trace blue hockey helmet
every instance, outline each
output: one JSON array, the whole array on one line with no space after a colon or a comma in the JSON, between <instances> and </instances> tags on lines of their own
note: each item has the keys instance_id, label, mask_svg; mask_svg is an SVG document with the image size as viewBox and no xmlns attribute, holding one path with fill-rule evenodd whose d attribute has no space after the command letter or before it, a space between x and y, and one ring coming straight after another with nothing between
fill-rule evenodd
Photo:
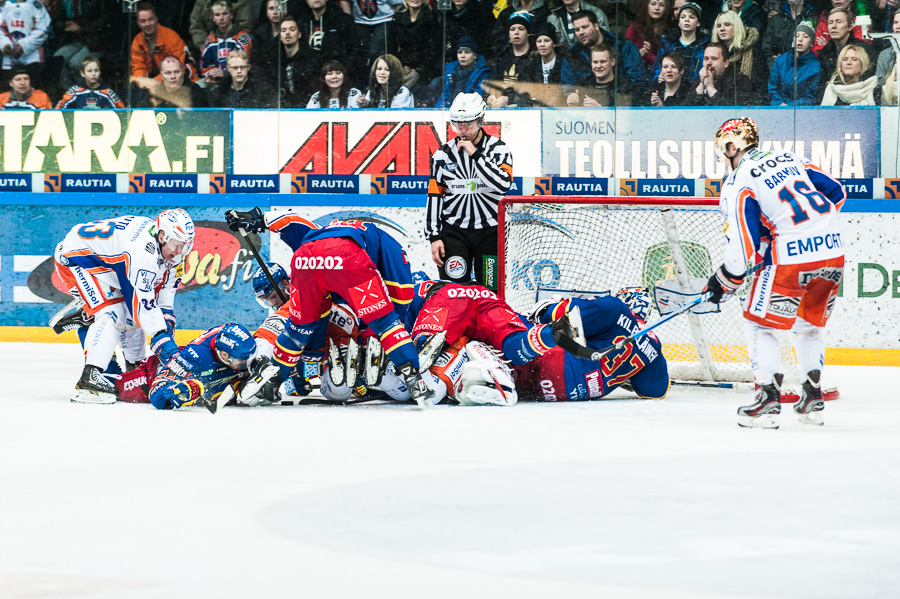
<instances>
[{"instance_id":1,"label":"blue hockey helmet","mask_svg":"<svg viewBox=\"0 0 900 599\"><path fill-rule=\"evenodd\" d=\"M263 307L277 309L284 303L281 299L261 266L254 273L252 280L253 291L257 301ZM284 268L275 262L267 262L266 265L270 272L275 283L283 290L286 297L290 296L290 280Z\"/></svg>"},{"instance_id":2,"label":"blue hockey helmet","mask_svg":"<svg viewBox=\"0 0 900 599\"><path fill-rule=\"evenodd\" d=\"M216 338L214 345L218 359L234 370L241 370L245 368L248 361L255 351L256 347L255 340L247 329L239 324L230 323L223 326Z\"/></svg>"}]
</instances>

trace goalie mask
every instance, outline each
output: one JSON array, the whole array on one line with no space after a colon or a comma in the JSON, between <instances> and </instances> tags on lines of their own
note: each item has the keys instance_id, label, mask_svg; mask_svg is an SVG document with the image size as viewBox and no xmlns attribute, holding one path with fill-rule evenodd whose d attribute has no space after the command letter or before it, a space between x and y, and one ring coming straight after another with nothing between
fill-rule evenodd
<instances>
[{"instance_id":1,"label":"goalie mask","mask_svg":"<svg viewBox=\"0 0 900 599\"><path fill-rule=\"evenodd\" d=\"M216 337L214 345L216 356L221 362L234 370L243 370L256 348L255 340L246 328L238 324L231 323L224 325Z\"/></svg>"},{"instance_id":2,"label":"goalie mask","mask_svg":"<svg viewBox=\"0 0 900 599\"><path fill-rule=\"evenodd\" d=\"M715 144L718 151L724 155L728 143L732 143L737 151L758 146L759 142L758 128L754 121L747 117L739 117L741 118L731 119L722 124L717 131L715 139Z\"/></svg>"},{"instance_id":3,"label":"goalie mask","mask_svg":"<svg viewBox=\"0 0 900 599\"><path fill-rule=\"evenodd\" d=\"M279 309L284 303L261 267L259 267L254 273L252 280L252 285L254 294L257 301L263 308ZM284 268L275 262L267 262L266 266L269 270L276 285L283 290L285 297L290 297L290 280Z\"/></svg>"}]
</instances>

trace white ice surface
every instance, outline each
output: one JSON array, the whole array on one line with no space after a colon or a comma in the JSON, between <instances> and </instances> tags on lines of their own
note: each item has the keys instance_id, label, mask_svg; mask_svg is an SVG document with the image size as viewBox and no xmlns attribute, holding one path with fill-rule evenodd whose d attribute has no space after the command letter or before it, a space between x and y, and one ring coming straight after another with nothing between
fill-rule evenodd
<instances>
[{"instance_id":1,"label":"white ice surface","mask_svg":"<svg viewBox=\"0 0 900 599\"><path fill-rule=\"evenodd\" d=\"M900 598L900 417L898 368L831 367L829 381L839 383L842 399L827 404L824 428L802 427L788 410L778 431L739 429L733 415L749 393L678 388L662 401L617 400L566 404L521 404L511 408L441 407L422 413L405 406L232 408L211 416L203 407L182 412L157 411L147 404L83 405L68 402L82 361L75 345L0 344L4 378L0 394L0 597L31 598L481 597L702 598Z\"/></svg>"}]
</instances>

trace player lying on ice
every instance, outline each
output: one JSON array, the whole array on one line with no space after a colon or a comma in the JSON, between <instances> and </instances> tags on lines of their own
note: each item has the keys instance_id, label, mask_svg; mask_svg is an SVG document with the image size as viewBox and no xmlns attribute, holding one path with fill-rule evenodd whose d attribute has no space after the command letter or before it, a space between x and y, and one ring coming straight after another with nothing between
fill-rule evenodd
<instances>
[{"instance_id":1,"label":"player lying on ice","mask_svg":"<svg viewBox=\"0 0 900 599\"><path fill-rule=\"evenodd\" d=\"M156 219L132 215L75 225L57 247L54 254L56 272L76 299L66 308L75 308L72 313L50 322L57 332L76 329L85 351L85 365L71 401L106 404L116 403L117 389L103 374L104 370L118 371L114 356L117 343L121 344L127 362L139 362L147 353L146 335L151 338L151 349L164 364L168 364L180 349L172 338L175 322L173 307L176 288L180 281L181 263L191 249L194 238L194 225L189 215L182 209L163 210Z\"/></svg>"},{"instance_id":2,"label":"player lying on ice","mask_svg":"<svg viewBox=\"0 0 900 599\"><path fill-rule=\"evenodd\" d=\"M377 334L386 354L396 366L413 399L421 406L430 405L432 393L420 376L418 356L402 323L413 292L408 260L402 247L396 240L373 224L361 221L335 221L322 228L299 216L288 214L275 219L267 228L281 234L281 238L294 250L291 268L291 289L289 316L284 330L277 338L273 355L274 361L280 368L278 379L283 381L290 377L305 351L307 359L321 359L316 348L324 345L329 317L335 296L339 296L349 304L358 318ZM267 229L262 213L257 209L247 213L226 212L226 220L231 229L258 232Z\"/></svg>"}]
</instances>

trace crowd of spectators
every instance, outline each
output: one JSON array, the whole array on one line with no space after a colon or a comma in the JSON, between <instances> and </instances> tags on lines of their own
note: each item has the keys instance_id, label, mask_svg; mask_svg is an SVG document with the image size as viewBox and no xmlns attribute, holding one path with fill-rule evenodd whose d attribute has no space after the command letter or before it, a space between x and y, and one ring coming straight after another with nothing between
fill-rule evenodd
<instances>
[{"instance_id":1,"label":"crowd of spectators","mask_svg":"<svg viewBox=\"0 0 900 599\"><path fill-rule=\"evenodd\" d=\"M448 107L457 93L481 93L491 108L514 106L771 106L896 105L900 96L895 50L887 39L870 39L869 32L900 32L900 0L409 0L165 0L130 2L119 0L0 0L0 108L116 108L131 107L334 108L338 109Z\"/></svg>"}]
</instances>

